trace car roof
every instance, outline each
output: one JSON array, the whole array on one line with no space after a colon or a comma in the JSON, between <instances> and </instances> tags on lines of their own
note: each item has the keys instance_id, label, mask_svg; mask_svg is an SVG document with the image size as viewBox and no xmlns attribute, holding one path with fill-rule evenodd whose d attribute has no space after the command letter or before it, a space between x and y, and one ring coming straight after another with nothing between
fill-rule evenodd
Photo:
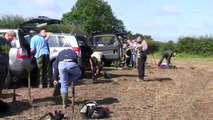
<instances>
[{"instance_id":1,"label":"car roof","mask_svg":"<svg viewBox=\"0 0 213 120\"><path fill-rule=\"evenodd\" d=\"M24 28L34 28L36 25L38 27L43 24L46 23L46 25L56 24L60 24L61 21L57 19L54 19L43 16L39 16L38 18L33 18L19 25L19 27Z\"/></svg>"},{"instance_id":2,"label":"car roof","mask_svg":"<svg viewBox=\"0 0 213 120\"><path fill-rule=\"evenodd\" d=\"M50 35L55 36L83 36L86 37L84 35L78 34L74 34L62 33L54 33Z\"/></svg>"},{"instance_id":3,"label":"car roof","mask_svg":"<svg viewBox=\"0 0 213 120\"><path fill-rule=\"evenodd\" d=\"M94 35L93 37L106 36L117 36L114 34L97 34L99 35Z\"/></svg>"}]
</instances>

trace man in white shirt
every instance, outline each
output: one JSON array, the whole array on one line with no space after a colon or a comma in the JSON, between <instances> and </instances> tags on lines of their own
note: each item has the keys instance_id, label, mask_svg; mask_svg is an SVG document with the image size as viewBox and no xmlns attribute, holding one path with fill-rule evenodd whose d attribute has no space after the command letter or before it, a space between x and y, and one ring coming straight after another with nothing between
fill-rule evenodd
<instances>
[{"instance_id":1,"label":"man in white shirt","mask_svg":"<svg viewBox=\"0 0 213 120\"><path fill-rule=\"evenodd\" d=\"M93 75L93 79L94 81L98 79L96 78L100 76L100 73L102 69L104 57L102 52L93 52L93 54L92 54L90 59L89 62L90 60L91 71Z\"/></svg>"},{"instance_id":2,"label":"man in white shirt","mask_svg":"<svg viewBox=\"0 0 213 120\"><path fill-rule=\"evenodd\" d=\"M138 42L137 49L136 48L138 61L137 64L138 62L138 73L139 75L137 81L141 81L144 80L145 68L145 64L147 57L147 52L148 46L146 41L140 36L138 36L137 41Z\"/></svg>"}]
</instances>

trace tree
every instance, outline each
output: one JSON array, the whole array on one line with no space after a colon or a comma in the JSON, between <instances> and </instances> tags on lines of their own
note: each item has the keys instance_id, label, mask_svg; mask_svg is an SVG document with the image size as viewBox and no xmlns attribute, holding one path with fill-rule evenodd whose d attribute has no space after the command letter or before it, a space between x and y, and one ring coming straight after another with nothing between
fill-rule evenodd
<instances>
[{"instance_id":1,"label":"tree","mask_svg":"<svg viewBox=\"0 0 213 120\"><path fill-rule=\"evenodd\" d=\"M28 20L30 18L26 18L28 19L21 17L23 16L13 15L4 15L6 16L1 16L0 19L0 28L13 29L17 28L19 24L20 24Z\"/></svg>"},{"instance_id":2,"label":"tree","mask_svg":"<svg viewBox=\"0 0 213 120\"><path fill-rule=\"evenodd\" d=\"M62 21L65 22L76 25L80 25L84 27L87 33L85 34L90 34L94 31L98 31L97 30L108 33L123 31L125 30L125 27L122 20L117 19L113 14L112 10L109 4L103 0L77 0L76 4L72 7L71 11L64 14L63 13Z\"/></svg>"}]
</instances>

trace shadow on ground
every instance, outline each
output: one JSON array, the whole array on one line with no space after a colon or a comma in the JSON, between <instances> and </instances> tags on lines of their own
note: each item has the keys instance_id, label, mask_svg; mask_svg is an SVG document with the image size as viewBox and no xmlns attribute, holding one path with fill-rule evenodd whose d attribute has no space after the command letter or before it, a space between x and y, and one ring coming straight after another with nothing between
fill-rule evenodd
<instances>
[{"instance_id":1,"label":"shadow on ground","mask_svg":"<svg viewBox=\"0 0 213 120\"><path fill-rule=\"evenodd\" d=\"M104 98L99 100L86 100L80 101L76 101L75 104L80 105L82 105L89 101L95 101L100 105L105 105L103 104L107 105L115 103L119 103L119 100L116 98L110 97L106 97L108 98Z\"/></svg>"},{"instance_id":2,"label":"shadow on ground","mask_svg":"<svg viewBox=\"0 0 213 120\"><path fill-rule=\"evenodd\" d=\"M167 77L163 77L161 78L149 78L143 81L145 81L145 82L158 81L162 82L165 81L169 81L173 79Z\"/></svg>"},{"instance_id":3,"label":"shadow on ground","mask_svg":"<svg viewBox=\"0 0 213 120\"><path fill-rule=\"evenodd\" d=\"M17 115L22 113L22 112L27 110L31 108L31 106L28 101L17 101L9 103L8 103L10 106L11 107L9 112L7 113L1 113L0 115L0 119L1 117L12 116Z\"/></svg>"},{"instance_id":4,"label":"shadow on ground","mask_svg":"<svg viewBox=\"0 0 213 120\"><path fill-rule=\"evenodd\" d=\"M133 75L121 74L110 74L110 78L114 79L112 78L125 77L138 77L138 75Z\"/></svg>"},{"instance_id":5,"label":"shadow on ground","mask_svg":"<svg viewBox=\"0 0 213 120\"><path fill-rule=\"evenodd\" d=\"M35 107L39 107L47 105L61 105L62 104L61 101L61 96L56 96L58 97L47 97L43 98L33 99L33 103L32 106ZM70 100L67 102L72 102Z\"/></svg>"}]
</instances>

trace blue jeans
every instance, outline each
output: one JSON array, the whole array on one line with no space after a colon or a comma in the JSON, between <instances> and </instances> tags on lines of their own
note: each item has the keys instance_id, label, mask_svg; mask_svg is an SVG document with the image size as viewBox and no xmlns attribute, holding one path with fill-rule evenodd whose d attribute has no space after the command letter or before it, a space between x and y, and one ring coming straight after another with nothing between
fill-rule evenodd
<instances>
[{"instance_id":1,"label":"blue jeans","mask_svg":"<svg viewBox=\"0 0 213 120\"><path fill-rule=\"evenodd\" d=\"M134 66L134 64L136 60L136 55L135 54L131 54L130 63L129 64L133 66Z\"/></svg>"},{"instance_id":2,"label":"blue jeans","mask_svg":"<svg viewBox=\"0 0 213 120\"><path fill-rule=\"evenodd\" d=\"M62 94L67 93L68 93L68 86L72 83L70 82L74 82L80 78L82 74L80 69L78 65L76 64L78 63L73 62L69 62L61 61L58 66L60 79L61 86L60 91Z\"/></svg>"}]
</instances>

